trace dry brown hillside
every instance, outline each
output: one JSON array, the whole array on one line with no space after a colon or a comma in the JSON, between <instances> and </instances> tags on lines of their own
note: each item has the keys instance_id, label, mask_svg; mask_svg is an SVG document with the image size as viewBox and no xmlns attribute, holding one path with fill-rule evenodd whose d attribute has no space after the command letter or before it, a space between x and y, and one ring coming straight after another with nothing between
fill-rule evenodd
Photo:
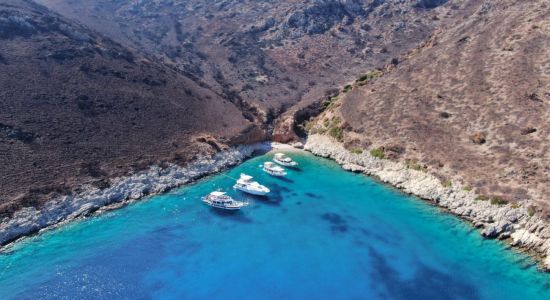
<instances>
[{"instance_id":1,"label":"dry brown hillside","mask_svg":"<svg viewBox=\"0 0 550 300\"><path fill-rule=\"evenodd\" d=\"M127 1L105 0L78 1L66 0L0 0L0 217L24 206L37 206L84 183L106 186L109 178L162 162L185 163L197 155L217 151L222 143L244 143L267 139L277 116L299 102L316 100L363 70L384 65L402 52L412 49L429 36L441 19L434 18L435 10L448 1L430 0L383 1L376 0L276 1L235 0L209 2L200 0Z\"/></svg>"},{"instance_id":2,"label":"dry brown hillside","mask_svg":"<svg viewBox=\"0 0 550 300\"><path fill-rule=\"evenodd\" d=\"M322 0L290 0L268 1L245 0L209 1L199 0L127 1L105 0L80 1L64 0L36 0L51 9L86 25L132 48L154 56L200 82L204 83L228 99L238 99L258 109L268 129L278 115L299 102L317 100L327 92L354 78L359 73L367 69L384 65L404 51L412 49L429 36L440 20L433 17L435 9L447 0Z\"/></svg>"},{"instance_id":3,"label":"dry brown hillside","mask_svg":"<svg viewBox=\"0 0 550 300\"><path fill-rule=\"evenodd\" d=\"M224 140L236 137L244 130L253 125L238 107L172 69L133 52L112 41L29 2L13 0L0 2L0 216L22 206L37 205L59 194L67 193L78 184L88 182L106 185L106 178L117 175L161 161L185 162L199 152L207 152L212 146L195 142L195 136L205 133Z\"/></svg>"},{"instance_id":4,"label":"dry brown hillside","mask_svg":"<svg viewBox=\"0 0 550 300\"><path fill-rule=\"evenodd\" d=\"M547 1L500 1L460 1L459 18L438 29L426 43L402 59L397 66L389 65L381 77L358 84L318 118L318 126L322 126L323 119L335 116L342 119L336 126L343 129L343 138L335 128L333 135L341 139L350 148L383 149L386 158L407 161L415 168L424 168L440 176L443 181L451 179L463 182L466 187L472 187L481 195L500 196L507 200L518 201L533 198L539 207L550 209L548 198L550 191L550 5Z\"/></svg>"}]
</instances>

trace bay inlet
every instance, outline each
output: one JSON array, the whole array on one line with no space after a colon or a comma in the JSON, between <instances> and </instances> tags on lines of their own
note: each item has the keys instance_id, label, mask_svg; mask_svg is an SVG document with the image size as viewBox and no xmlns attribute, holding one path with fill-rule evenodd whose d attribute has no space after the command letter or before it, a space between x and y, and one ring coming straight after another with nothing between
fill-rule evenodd
<instances>
[{"instance_id":1,"label":"bay inlet","mask_svg":"<svg viewBox=\"0 0 550 300\"><path fill-rule=\"evenodd\" d=\"M375 181L365 176L344 171L335 162L300 152L292 154L301 166L299 170L289 170L285 179L271 177L261 171L260 164L271 158L271 154L256 157L222 174L205 178L197 182L102 215L72 223L16 243L11 252L0 255L0 299L150 298L161 299L305 299L550 299L550 274L538 272L535 260L509 249L503 242L484 239L467 223L428 204ZM202 204L200 197L215 189L223 189L236 199L249 200L250 206L237 213L220 212ZM230 188L234 183L229 177L237 178L243 171L273 190L267 198L247 196Z\"/></svg>"}]
</instances>

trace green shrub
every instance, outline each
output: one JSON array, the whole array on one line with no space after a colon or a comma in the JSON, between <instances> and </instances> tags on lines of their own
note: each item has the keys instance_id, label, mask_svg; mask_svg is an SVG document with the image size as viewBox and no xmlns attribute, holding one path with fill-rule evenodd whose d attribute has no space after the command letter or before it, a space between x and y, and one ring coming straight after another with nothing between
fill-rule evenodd
<instances>
[{"instance_id":1,"label":"green shrub","mask_svg":"<svg viewBox=\"0 0 550 300\"><path fill-rule=\"evenodd\" d=\"M381 159L383 159L385 158L384 151L382 148L375 148L370 151L371 156Z\"/></svg>"},{"instance_id":2,"label":"green shrub","mask_svg":"<svg viewBox=\"0 0 550 300\"><path fill-rule=\"evenodd\" d=\"M334 126L329 129L329 135L336 139L337 141L341 142L343 139L343 132L342 128L338 127L339 126Z\"/></svg>"},{"instance_id":3,"label":"green shrub","mask_svg":"<svg viewBox=\"0 0 550 300\"><path fill-rule=\"evenodd\" d=\"M413 170L426 172L427 171L427 167L425 164L424 166L418 163L419 162L415 159L411 159L406 161L406 165L408 169L412 169Z\"/></svg>"},{"instance_id":4,"label":"green shrub","mask_svg":"<svg viewBox=\"0 0 550 300\"><path fill-rule=\"evenodd\" d=\"M353 147L350 151L351 153L356 154L362 154L363 152L364 151L360 148L356 147L354 149Z\"/></svg>"},{"instance_id":5,"label":"green shrub","mask_svg":"<svg viewBox=\"0 0 550 300\"><path fill-rule=\"evenodd\" d=\"M517 203L512 203L511 206L512 208L516 209L520 207L521 206Z\"/></svg>"},{"instance_id":6,"label":"green shrub","mask_svg":"<svg viewBox=\"0 0 550 300\"><path fill-rule=\"evenodd\" d=\"M496 205L503 205L508 204L508 201L501 198L501 197L495 196L497 197L492 197L490 201L491 204Z\"/></svg>"},{"instance_id":7,"label":"green shrub","mask_svg":"<svg viewBox=\"0 0 550 300\"><path fill-rule=\"evenodd\" d=\"M356 81L357 82L362 82L367 80L368 78L368 76L367 75L363 75L359 77Z\"/></svg>"},{"instance_id":8,"label":"green shrub","mask_svg":"<svg viewBox=\"0 0 550 300\"><path fill-rule=\"evenodd\" d=\"M468 192L472 190L472 187L470 186L465 186L464 185L463 190Z\"/></svg>"},{"instance_id":9,"label":"green shrub","mask_svg":"<svg viewBox=\"0 0 550 300\"><path fill-rule=\"evenodd\" d=\"M345 93L349 92L352 88L353 87L349 84L345 86L344 87L343 92Z\"/></svg>"},{"instance_id":10,"label":"green shrub","mask_svg":"<svg viewBox=\"0 0 550 300\"><path fill-rule=\"evenodd\" d=\"M322 107L322 111L324 111L331 108L338 102L339 98L338 96L334 96L329 98L324 101L323 100Z\"/></svg>"},{"instance_id":11,"label":"green shrub","mask_svg":"<svg viewBox=\"0 0 550 300\"><path fill-rule=\"evenodd\" d=\"M317 128L317 133L320 134L324 135L327 131L327 129L325 128Z\"/></svg>"},{"instance_id":12,"label":"green shrub","mask_svg":"<svg viewBox=\"0 0 550 300\"><path fill-rule=\"evenodd\" d=\"M444 180L443 182L442 180L442 185L446 188L451 188L452 186L452 182L449 180Z\"/></svg>"},{"instance_id":13,"label":"green shrub","mask_svg":"<svg viewBox=\"0 0 550 300\"><path fill-rule=\"evenodd\" d=\"M536 212L536 207L532 205L528 207L528 212L529 216L533 216Z\"/></svg>"},{"instance_id":14,"label":"green shrub","mask_svg":"<svg viewBox=\"0 0 550 300\"><path fill-rule=\"evenodd\" d=\"M474 199L480 201L485 201L489 200L489 197L485 195L479 195Z\"/></svg>"},{"instance_id":15,"label":"green shrub","mask_svg":"<svg viewBox=\"0 0 550 300\"><path fill-rule=\"evenodd\" d=\"M355 81L358 82L363 82L372 80L381 76L382 74L383 76L383 72L378 70L374 70L369 72L368 73L361 76Z\"/></svg>"}]
</instances>

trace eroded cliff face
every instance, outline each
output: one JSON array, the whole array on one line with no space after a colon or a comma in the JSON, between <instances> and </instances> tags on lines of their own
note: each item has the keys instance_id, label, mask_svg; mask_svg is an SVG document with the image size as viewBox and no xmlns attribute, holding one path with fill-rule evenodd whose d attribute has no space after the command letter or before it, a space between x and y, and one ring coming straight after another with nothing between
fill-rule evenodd
<instances>
[{"instance_id":1,"label":"eroded cliff face","mask_svg":"<svg viewBox=\"0 0 550 300\"><path fill-rule=\"evenodd\" d=\"M459 182L467 189L475 191L481 199L501 203L518 203L529 202L533 210L544 215L549 212L548 196L550 185L550 79L548 64L550 35L549 8L545 1L464 1L457 10L463 15L450 21L440 28L421 46L380 69L365 73L334 97L326 98L323 113L306 124L310 133L319 133L331 136L351 151L368 153L407 164L412 168L425 171L438 177L441 182Z\"/></svg>"}]
</instances>

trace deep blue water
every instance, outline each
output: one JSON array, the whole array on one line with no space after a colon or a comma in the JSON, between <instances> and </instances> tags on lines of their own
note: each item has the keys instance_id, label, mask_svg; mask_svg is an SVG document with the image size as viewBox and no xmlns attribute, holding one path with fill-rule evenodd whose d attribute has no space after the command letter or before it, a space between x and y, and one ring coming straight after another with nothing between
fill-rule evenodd
<instances>
[{"instance_id":1,"label":"deep blue water","mask_svg":"<svg viewBox=\"0 0 550 300\"><path fill-rule=\"evenodd\" d=\"M498 241L485 240L467 224L419 200L382 185L364 176L343 171L335 163L306 154L292 154L300 163L301 171L291 171L286 180L269 177L257 167L270 155L255 158L223 174L235 177L242 171L252 175L275 191L268 200L251 198L249 207L236 214L221 213L202 204L199 198L213 189L224 188L237 198L245 198L243 194L231 190L232 180L222 175L207 178L196 183L97 217L75 223L26 240L18 245L11 253L0 256L0 299L348 299L550 299L550 275L538 272L532 260L514 252Z\"/></svg>"}]
</instances>

